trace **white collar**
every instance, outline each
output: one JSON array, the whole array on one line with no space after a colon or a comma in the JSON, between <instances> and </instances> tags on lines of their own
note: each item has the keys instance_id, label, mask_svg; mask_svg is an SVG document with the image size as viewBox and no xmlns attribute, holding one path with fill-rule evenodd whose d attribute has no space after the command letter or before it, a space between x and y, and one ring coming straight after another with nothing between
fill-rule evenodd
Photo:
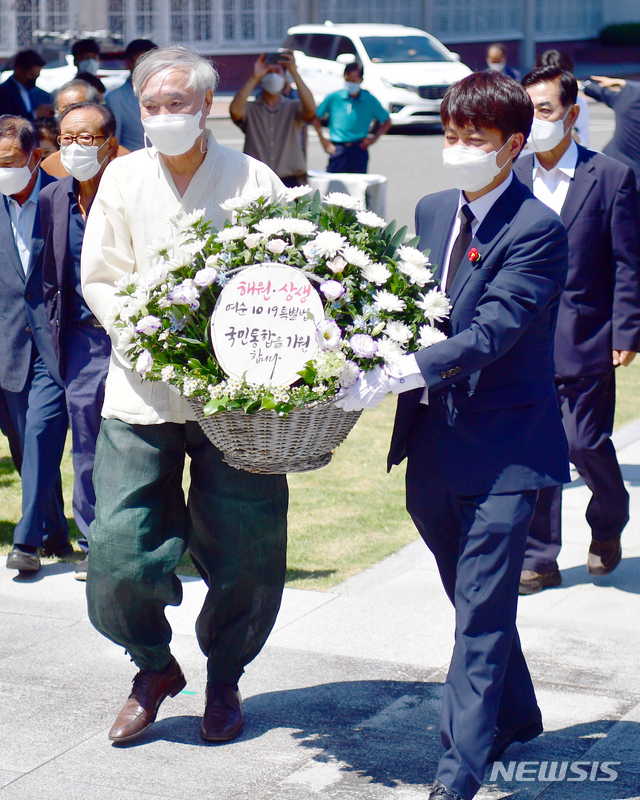
<instances>
[{"instance_id":1,"label":"white collar","mask_svg":"<svg viewBox=\"0 0 640 800\"><path fill-rule=\"evenodd\" d=\"M508 188L511 184L513 179L513 171L511 170L507 178L495 188L486 194L469 203L461 190L458 205L458 212L463 205L468 205L475 218L473 225L474 229L481 224L497 200Z\"/></svg>"},{"instance_id":2,"label":"white collar","mask_svg":"<svg viewBox=\"0 0 640 800\"><path fill-rule=\"evenodd\" d=\"M562 172L571 179L574 177L575 172L579 155L578 149L575 140L572 139L568 148L554 168L550 170L545 169L538 159L537 154L534 154L534 175L537 170L542 170L542 173L549 173L558 170Z\"/></svg>"}]
</instances>

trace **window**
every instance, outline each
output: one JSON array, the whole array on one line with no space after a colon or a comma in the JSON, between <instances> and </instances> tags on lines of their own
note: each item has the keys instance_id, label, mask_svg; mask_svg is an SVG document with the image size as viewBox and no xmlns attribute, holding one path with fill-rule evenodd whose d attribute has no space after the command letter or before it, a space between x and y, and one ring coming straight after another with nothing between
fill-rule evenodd
<instances>
[{"instance_id":1,"label":"window","mask_svg":"<svg viewBox=\"0 0 640 800\"><path fill-rule=\"evenodd\" d=\"M339 40L337 50L335 56L344 55L348 54L353 55L357 60L357 50L352 40L347 37L342 36Z\"/></svg>"},{"instance_id":2,"label":"window","mask_svg":"<svg viewBox=\"0 0 640 800\"><path fill-rule=\"evenodd\" d=\"M418 36L396 37L390 36L386 37L363 37L361 41L373 63L436 62L448 61L452 60L445 50L425 36Z\"/></svg>"},{"instance_id":3,"label":"window","mask_svg":"<svg viewBox=\"0 0 640 800\"><path fill-rule=\"evenodd\" d=\"M285 42L284 47L293 50L298 50L308 55L307 42L309 35L307 34L296 34L294 35L289 35Z\"/></svg>"},{"instance_id":4,"label":"window","mask_svg":"<svg viewBox=\"0 0 640 800\"><path fill-rule=\"evenodd\" d=\"M313 34L310 38L307 48L307 55L318 58L332 60L333 56L333 52L337 37L333 35L323 34Z\"/></svg>"}]
</instances>

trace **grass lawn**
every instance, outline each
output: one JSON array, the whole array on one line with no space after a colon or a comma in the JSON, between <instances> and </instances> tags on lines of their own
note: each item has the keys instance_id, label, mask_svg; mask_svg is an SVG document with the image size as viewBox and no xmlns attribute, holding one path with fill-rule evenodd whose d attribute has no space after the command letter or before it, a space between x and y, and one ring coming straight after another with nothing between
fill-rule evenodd
<instances>
[{"instance_id":1,"label":"grass lawn","mask_svg":"<svg viewBox=\"0 0 640 800\"><path fill-rule=\"evenodd\" d=\"M384 558L415 538L417 534L404 508L404 468L394 468L390 476L386 472L386 454L392 426L395 400L389 397L374 412L365 412L345 443L338 449L330 465L322 470L289 475L290 499L287 587L325 590ZM0 552L5 553L10 549L14 527L20 516L20 479L13 468L6 440L0 434ZM616 370L617 390L616 428L640 417L640 358L628 368ZM71 504L73 476L68 438L62 469L65 508L74 540L79 537L72 517ZM183 574L197 574L186 555L177 571Z\"/></svg>"}]
</instances>

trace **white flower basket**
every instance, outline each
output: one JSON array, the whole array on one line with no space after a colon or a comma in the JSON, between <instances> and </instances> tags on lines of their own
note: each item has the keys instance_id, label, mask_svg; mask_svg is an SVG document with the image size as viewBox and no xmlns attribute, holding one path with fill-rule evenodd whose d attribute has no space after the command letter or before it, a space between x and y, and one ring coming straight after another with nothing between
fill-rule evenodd
<instances>
[{"instance_id":1,"label":"white flower basket","mask_svg":"<svg viewBox=\"0 0 640 800\"><path fill-rule=\"evenodd\" d=\"M215 446L222 451L224 460L233 467L254 473L271 474L311 471L325 466L331 461L334 449L342 443L357 422L362 412L345 412L330 401L292 410L286 418L272 411L262 411L256 414L247 414L241 410L227 411L204 417L204 403L189 397L189 403L206 435Z\"/></svg>"}]
</instances>

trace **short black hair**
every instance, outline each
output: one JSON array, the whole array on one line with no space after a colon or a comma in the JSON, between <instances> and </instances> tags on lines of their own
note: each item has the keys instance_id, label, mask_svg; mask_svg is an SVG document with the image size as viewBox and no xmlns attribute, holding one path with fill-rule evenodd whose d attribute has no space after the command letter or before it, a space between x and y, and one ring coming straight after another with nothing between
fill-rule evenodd
<instances>
[{"instance_id":1,"label":"short black hair","mask_svg":"<svg viewBox=\"0 0 640 800\"><path fill-rule=\"evenodd\" d=\"M148 39L141 38L133 40L128 44L125 50L125 57L130 60L131 60L141 53L145 53L155 49L158 47L155 43Z\"/></svg>"},{"instance_id":2,"label":"short black hair","mask_svg":"<svg viewBox=\"0 0 640 800\"><path fill-rule=\"evenodd\" d=\"M40 142L41 142L43 138L49 138L55 145L57 149L58 146L57 141L57 137L59 133L59 126L57 120L52 118L44 117L36 119L35 124L38 134Z\"/></svg>"},{"instance_id":3,"label":"short black hair","mask_svg":"<svg viewBox=\"0 0 640 800\"><path fill-rule=\"evenodd\" d=\"M100 112L102 117L101 132L107 137L111 137L115 136L116 128L116 121L115 116L111 108L105 104L89 102L84 102L69 106L61 115L59 120L60 126L68 114L75 110L87 108L93 108Z\"/></svg>"},{"instance_id":4,"label":"short black hair","mask_svg":"<svg viewBox=\"0 0 640 800\"><path fill-rule=\"evenodd\" d=\"M358 62L353 62L346 65L344 71L344 77L349 73L357 71L360 77L363 78L364 76L364 71L362 63Z\"/></svg>"},{"instance_id":5,"label":"short black hair","mask_svg":"<svg viewBox=\"0 0 640 800\"><path fill-rule=\"evenodd\" d=\"M537 57L535 66L536 68L548 66L553 66L573 73L575 71L573 59L566 53L553 49L551 49L546 51Z\"/></svg>"},{"instance_id":6,"label":"short black hair","mask_svg":"<svg viewBox=\"0 0 640 800\"><path fill-rule=\"evenodd\" d=\"M459 127L471 126L498 129L501 133L505 143L514 133L522 133L526 141L530 133L534 112L533 104L524 88L516 80L494 71L474 73L451 85L444 96L440 111L443 125L445 129L451 122Z\"/></svg>"},{"instance_id":7,"label":"short black hair","mask_svg":"<svg viewBox=\"0 0 640 800\"><path fill-rule=\"evenodd\" d=\"M577 94L578 90L576 78L572 73L557 66L545 66L533 70L524 77L521 84L525 87L550 82L559 81L560 87L560 101L563 107L567 107L575 104L577 100Z\"/></svg>"},{"instance_id":8,"label":"short black hair","mask_svg":"<svg viewBox=\"0 0 640 800\"><path fill-rule=\"evenodd\" d=\"M14 58L14 69L28 69L36 66L41 67L45 66L46 62L39 54L36 50L29 49L17 53Z\"/></svg>"},{"instance_id":9,"label":"short black hair","mask_svg":"<svg viewBox=\"0 0 640 800\"><path fill-rule=\"evenodd\" d=\"M104 95L106 88L103 82L96 76L91 73L87 72L77 72L76 78L85 82L89 84L100 94Z\"/></svg>"},{"instance_id":10,"label":"short black hair","mask_svg":"<svg viewBox=\"0 0 640 800\"><path fill-rule=\"evenodd\" d=\"M35 148L39 147L39 138L33 122L19 116L7 115L2 115L0 118L0 139L9 138L13 138L17 140L21 150L25 153L31 153Z\"/></svg>"},{"instance_id":11,"label":"short black hair","mask_svg":"<svg viewBox=\"0 0 640 800\"><path fill-rule=\"evenodd\" d=\"M98 42L93 38L85 38L87 39L82 39L75 42L72 47L71 52L75 60L81 60L81 56L87 53L100 53L100 48Z\"/></svg>"}]
</instances>

